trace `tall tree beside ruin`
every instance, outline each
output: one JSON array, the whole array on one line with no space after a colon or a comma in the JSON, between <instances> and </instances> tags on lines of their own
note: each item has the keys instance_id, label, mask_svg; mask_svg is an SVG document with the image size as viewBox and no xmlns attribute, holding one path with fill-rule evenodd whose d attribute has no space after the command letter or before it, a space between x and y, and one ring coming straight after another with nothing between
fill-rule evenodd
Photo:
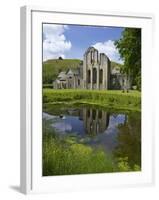
<instances>
[{"instance_id":1,"label":"tall tree beside ruin","mask_svg":"<svg viewBox=\"0 0 159 200\"><path fill-rule=\"evenodd\" d=\"M122 70L126 73L126 74L131 75L132 80L132 84L137 86L140 91L141 87L141 29L135 28L125 28L123 32L122 31L122 36L119 40L115 41L115 44L119 51L121 57L124 61L124 65Z\"/></svg>"}]
</instances>

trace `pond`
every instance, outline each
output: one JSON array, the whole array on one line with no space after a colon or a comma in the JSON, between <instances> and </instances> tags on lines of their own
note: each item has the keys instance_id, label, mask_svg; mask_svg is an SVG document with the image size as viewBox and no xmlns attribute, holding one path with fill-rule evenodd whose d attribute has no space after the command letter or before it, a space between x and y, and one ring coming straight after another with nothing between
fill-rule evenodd
<instances>
[{"instance_id":1,"label":"pond","mask_svg":"<svg viewBox=\"0 0 159 200\"><path fill-rule=\"evenodd\" d=\"M68 107L64 105L62 106L46 104L43 110L43 135L49 130L50 134L58 140L63 142L69 138L74 138L77 144L81 144L94 150L102 150L105 154L110 155L113 162L121 161L122 167L123 170L117 169L114 171L135 171L134 167L137 166L137 169L141 169L141 113L139 112L121 111L85 105L75 106L73 105ZM74 173L68 173L71 174L76 174L76 170ZM91 171L92 174L95 171ZM127 167L124 169L125 165Z\"/></svg>"}]
</instances>

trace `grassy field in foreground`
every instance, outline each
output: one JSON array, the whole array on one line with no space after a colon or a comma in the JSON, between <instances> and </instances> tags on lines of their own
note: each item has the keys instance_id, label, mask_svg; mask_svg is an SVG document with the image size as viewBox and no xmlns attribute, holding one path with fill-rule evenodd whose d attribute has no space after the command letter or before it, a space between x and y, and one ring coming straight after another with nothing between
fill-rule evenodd
<instances>
[{"instance_id":1,"label":"grassy field in foreground","mask_svg":"<svg viewBox=\"0 0 159 200\"><path fill-rule=\"evenodd\" d=\"M132 167L129 165L127 157L123 157L115 158L111 155L108 154L101 149L94 149L86 145L81 143L77 143L74 137L69 137L65 136L65 138L60 138L52 132L50 134L48 130L43 132L43 176L61 175L80 174L94 173L115 172L141 171L140 166L136 164Z\"/></svg>"},{"instance_id":2,"label":"grassy field in foreground","mask_svg":"<svg viewBox=\"0 0 159 200\"><path fill-rule=\"evenodd\" d=\"M104 107L108 107L116 109L125 109L130 110L141 111L141 92L135 91L129 91L129 93L123 93L122 91L118 90L106 90L108 91L90 90L70 89L59 90L49 89L43 89L43 103L51 103L74 104L72 103L81 104L88 104L100 106Z\"/></svg>"}]
</instances>

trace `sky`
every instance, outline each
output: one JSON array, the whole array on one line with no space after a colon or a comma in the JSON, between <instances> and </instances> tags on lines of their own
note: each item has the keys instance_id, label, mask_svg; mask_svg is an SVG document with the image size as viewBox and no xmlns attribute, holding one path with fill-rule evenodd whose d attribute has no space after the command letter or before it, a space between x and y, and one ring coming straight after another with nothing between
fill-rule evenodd
<instances>
[{"instance_id":1,"label":"sky","mask_svg":"<svg viewBox=\"0 0 159 200\"><path fill-rule=\"evenodd\" d=\"M43 24L43 59L44 61L50 59L55 59L61 56L62 58L69 59L73 58L74 59L83 59L83 56L88 47L92 46L96 48L100 53L104 53L109 57L111 61L114 61L120 63L124 62L120 59L120 55L117 49L114 44L114 41L119 39L123 30L123 28L115 27L106 27L92 26L70 25L48 24Z\"/></svg>"}]
</instances>

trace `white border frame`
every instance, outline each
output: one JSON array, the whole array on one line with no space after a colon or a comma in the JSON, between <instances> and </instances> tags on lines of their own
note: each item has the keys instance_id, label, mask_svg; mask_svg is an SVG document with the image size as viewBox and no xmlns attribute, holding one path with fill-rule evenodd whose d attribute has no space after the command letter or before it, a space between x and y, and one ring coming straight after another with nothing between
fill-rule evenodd
<instances>
[{"instance_id":1,"label":"white border frame","mask_svg":"<svg viewBox=\"0 0 159 200\"><path fill-rule=\"evenodd\" d=\"M153 143L152 100L152 79L151 72L149 67L152 63L152 38L153 16L149 14L123 13L98 11L86 11L74 10L73 12L64 10L60 10L36 7L27 7L21 7L21 191L24 193L51 192L69 191L83 189L90 189L120 186L125 186L148 185L154 183L153 154ZM41 122L42 104L42 92L41 88L42 72L42 57L41 48L42 39L39 33L41 24L43 22L59 23L68 24L99 25L108 26L119 26L138 27L142 28L142 108L142 172L117 173L85 175L57 176L47 177L41 177L42 168L41 166L42 161L41 148L42 137L38 133L42 132L42 123L39 127L39 122ZM104 183L106 179L108 183Z\"/></svg>"}]
</instances>

